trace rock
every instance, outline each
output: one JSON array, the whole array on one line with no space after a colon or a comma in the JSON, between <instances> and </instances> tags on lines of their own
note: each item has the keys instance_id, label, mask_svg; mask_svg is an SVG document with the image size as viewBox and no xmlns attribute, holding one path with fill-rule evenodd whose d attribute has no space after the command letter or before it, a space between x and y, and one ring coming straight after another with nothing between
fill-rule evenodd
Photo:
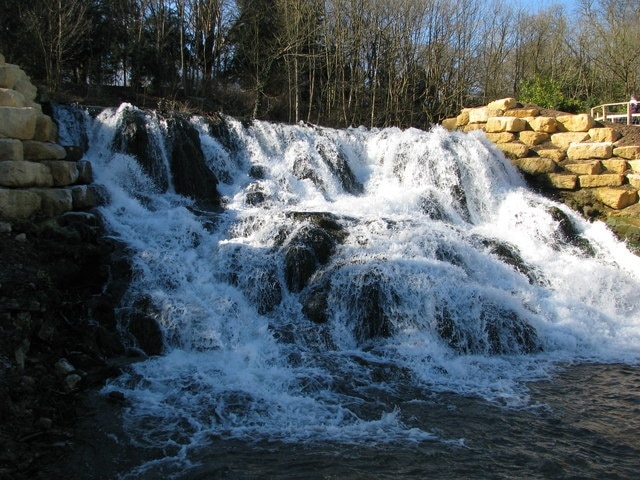
<instances>
[{"instance_id":1,"label":"rock","mask_svg":"<svg viewBox=\"0 0 640 480\"><path fill-rule=\"evenodd\" d=\"M566 150L555 147L551 148L543 148L535 149L536 153L541 157L549 158L558 163L562 161L566 158Z\"/></svg>"},{"instance_id":2,"label":"rock","mask_svg":"<svg viewBox=\"0 0 640 480\"><path fill-rule=\"evenodd\" d=\"M532 130L536 132L548 133L550 134L556 132L558 127L558 123L556 119L552 117L539 116L539 117L532 118L528 119L528 123Z\"/></svg>"},{"instance_id":3,"label":"rock","mask_svg":"<svg viewBox=\"0 0 640 480\"><path fill-rule=\"evenodd\" d=\"M546 142L550 139L550 135L548 133L531 131L521 131L518 136L519 140L526 145L531 147Z\"/></svg>"},{"instance_id":4,"label":"rock","mask_svg":"<svg viewBox=\"0 0 640 480\"><path fill-rule=\"evenodd\" d=\"M450 131L454 131L458 128L457 122L457 118L453 117L455 118L447 118L443 120L442 120L441 124L443 128Z\"/></svg>"},{"instance_id":5,"label":"rock","mask_svg":"<svg viewBox=\"0 0 640 480\"><path fill-rule=\"evenodd\" d=\"M490 117L502 116L503 110L499 109L495 109L487 107L479 107L477 108L473 108L468 110L469 118L468 124L482 123L486 123Z\"/></svg>"},{"instance_id":6,"label":"rock","mask_svg":"<svg viewBox=\"0 0 640 480\"><path fill-rule=\"evenodd\" d=\"M640 190L640 174L627 173L626 176L628 183L633 187L639 190Z\"/></svg>"},{"instance_id":7,"label":"rock","mask_svg":"<svg viewBox=\"0 0 640 480\"><path fill-rule=\"evenodd\" d=\"M640 159L640 146L634 145L632 146L627 146L617 147L613 149L613 153L615 156L623 158L629 160L636 160ZM636 171L640 171L639 167Z\"/></svg>"},{"instance_id":8,"label":"rock","mask_svg":"<svg viewBox=\"0 0 640 480\"><path fill-rule=\"evenodd\" d=\"M586 114L578 114L574 115L563 115L556 117L557 122L562 126L565 131L570 132L587 132L596 126L595 120L590 115Z\"/></svg>"},{"instance_id":9,"label":"rock","mask_svg":"<svg viewBox=\"0 0 640 480\"><path fill-rule=\"evenodd\" d=\"M12 107L16 107L21 108L26 106L26 101L25 97L21 93L11 89L4 88L0 88L0 106Z\"/></svg>"},{"instance_id":10,"label":"rock","mask_svg":"<svg viewBox=\"0 0 640 480\"><path fill-rule=\"evenodd\" d=\"M66 358L61 358L55 363L54 368L56 372L59 376L65 376L74 373L76 369Z\"/></svg>"},{"instance_id":11,"label":"rock","mask_svg":"<svg viewBox=\"0 0 640 480\"><path fill-rule=\"evenodd\" d=\"M0 137L5 137L23 140L31 139L34 137L37 119L37 111L33 108L0 107Z\"/></svg>"},{"instance_id":12,"label":"rock","mask_svg":"<svg viewBox=\"0 0 640 480\"><path fill-rule=\"evenodd\" d=\"M506 116L511 116L525 119L531 117L537 117L541 111L536 107L523 107L521 108L514 108L506 110L503 115Z\"/></svg>"},{"instance_id":13,"label":"rock","mask_svg":"<svg viewBox=\"0 0 640 480\"><path fill-rule=\"evenodd\" d=\"M57 141L58 135L58 128L56 123L47 115L39 114L36 118L36 125L33 140L54 143Z\"/></svg>"},{"instance_id":14,"label":"rock","mask_svg":"<svg viewBox=\"0 0 640 480\"><path fill-rule=\"evenodd\" d=\"M510 142L496 145L508 158L515 159L527 157L530 151L528 147L522 143Z\"/></svg>"},{"instance_id":15,"label":"rock","mask_svg":"<svg viewBox=\"0 0 640 480\"><path fill-rule=\"evenodd\" d=\"M608 142L600 142L598 143L572 143L568 146L567 153L567 157L571 160L596 159L610 159L613 155L613 145Z\"/></svg>"},{"instance_id":16,"label":"rock","mask_svg":"<svg viewBox=\"0 0 640 480\"><path fill-rule=\"evenodd\" d=\"M23 143L25 160L37 161L46 160L61 160L66 158L66 150L58 144L33 140L25 140Z\"/></svg>"},{"instance_id":17,"label":"rock","mask_svg":"<svg viewBox=\"0 0 640 480\"><path fill-rule=\"evenodd\" d=\"M71 190L63 188L53 188L45 189L39 188L37 189L31 189L31 191L40 195L41 201L41 205L40 212L46 217L53 217L73 210L73 202Z\"/></svg>"},{"instance_id":18,"label":"rock","mask_svg":"<svg viewBox=\"0 0 640 480\"><path fill-rule=\"evenodd\" d=\"M469 122L469 109L465 109L463 108L461 112L456 118L456 126L458 127L462 127L468 124Z\"/></svg>"},{"instance_id":19,"label":"rock","mask_svg":"<svg viewBox=\"0 0 640 480\"><path fill-rule=\"evenodd\" d=\"M607 160L602 160L602 164L606 171L613 173L623 173L628 170L628 165L625 160L613 159Z\"/></svg>"},{"instance_id":20,"label":"rock","mask_svg":"<svg viewBox=\"0 0 640 480\"><path fill-rule=\"evenodd\" d=\"M616 141L621 138L621 134L616 130L612 128L604 127L602 128L591 128L588 132L590 137L592 141L597 142L608 142L612 143Z\"/></svg>"},{"instance_id":21,"label":"rock","mask_svg":"<svg viewBox=\"0 0 640 480\"><path fill-rule=\"evenodd\" d=\"M74 161L78 162L82 160L84 153L82 147L78 146L63 146L66 152L66 159L70 161Z\"/></svg>"},{"instance_id":22,"label":"rock","mask_svg":"<svg viewBox=\"0 0 640 480\"><path fill-rule=\"evenodd\" d=\"M0 163L0 186L11 187L30 187L34 186L41 187L51 187L53 184L53 179L49 168L45 165L39 163L24 161L5 161Z\"/></svg>"},{"instance_id":23,"label":"rock","mask_svg":"<svg viewBox=\"0 0 640 480\"><path fill-rule=\"evenodd\" d=\"M24 160L23 149L23 142L17 139L5 138L0 138L0 161L20 161Z\"/></svg>"},{"instance_id":24,"label":"rock","mask_svg":"<svg viewBox=\"0 0 640 480\"><path fill-rule=\"evenodd\" d=\"M517 117L508 117L503 116L499 117L492 117L488 118L485 128L486 132L492 133L503 132L510 132L514 133L523 131L526 127L526 121Z\"/></svg>"},{"instance_id":25,"label":"rock","mask_svg":"<svg viewBox=\"0 0 640 480\"><path fill-rule=\"evenodd\" d=\"M572 173L580 175L597 175L603 172L603 166L600 160L594 160L592 161L584 161L577 163L567 163L563 165L564 169Z\"/></svg>"},{"instance_id":26,"label":"rock","mask_svg":"<svg viewBox=\"0 0 640 480\"><path fill-rule=\"evenodd\" d=\"M554 173L550 173L546 175L546 180L548 185L554 188L562 190L573 190L577 188L578 184L578 176L574 174Z\"/></svg>"},{"instance_id":27,"label":"rock","mask_svg":"<svg viewBox=\"0 0 640 480\"><path fill-rule=\"evenodd\" d=\"M77 389L82 380L81 376L77 374L71 374L67 376L66 375L64 382L65 387L67 391L72 391Z\"/></svg>"},{"instance_id":28,"label":"rock","mask_svg":"<svg viewBox=\"0 0 640 480\"><path fill-rule=\"evenodd\" d=\"M41 206L41 198L38 194L25 190L19 190L0 188L0 217L12 219L26 219L31 217L39 211Z\"/></svg>"},{"instance_id":29,"label":"rock","mask_svg":"<svg viewBox=\"0 0 640 480\"><path fill-rule=\"evenodd\" d=\"M596 195L599 200L606 205L614 209L619 210L634 204L638 202L638 193L636 189L622 188L598 188L596 191Z\"/></svg>"},{"instance_id":30,"label":"rock","mask_svg":"<svg viewBox=\"0 0 640 480\"><path fill-rule=\"evenodd\" d=\"M493 101L488 104L487 107L490 110L500 110L504 111L512 109L516 107L518 103L516 99L509 97L510 98L505 98Z\"/></svg>"},{"instance_id":31,"label":"rock","mask_svg":"<svg viewBox=\"0 0 640 480\"><path fill-rule=\"evenodd\" d=\"M527 157L514 160L513 163L516 166L522 171L528 174L535 175L546 173L551 173L556 171L557 167L556 163L550 159L542 157Z\"/></svg>"},{"instance_id":32,"label":"rock","mask_svg":"<svg viewBox=\"0 0 640 480\"><path fill-rule=\"evenodd\" d=\"M578 143L583 142L589 139L588 133L574 132L562 132L551 135L551 143L556 146L562 148L567 149L571 143Z\"/></svg>"},{"instance_id":33,"label":"rock","mask_svg":"<svg viewBox=\"0 0 640 480\"><path fill-rule=\"evenodd\" d=\"M18 80L13 87L16 91L21 93L24 97L26 101L34 101L37 96L37 87L34 86L26 75L27 74L23 74Z\"/></svg>"},{"instance_id":34,"label":"rock","mask_svg":"<svg viewBox=\"0 0 640 480\"><path fill-rule=\"evenodd\" d=\"M109 198L108 192L105 187L101 185L92 184L90 185L76 185L71 188L73 209L76 210L85 210L104 205L108 202Z\"/></svg>"},{"instance_id":35,"label":"rock","mask_svg":"<svg viewBox=\"0 0 640 480\"><path fill-rule=\"evenodd\" d=\"M581 188L602 187L615 187L620 186L624 184L625 176L621 174L602 174L598 175L579 175L579 185Z\"/></svg>"},{"instance_id":36,"label":"rock","mask_svg":"<svg viewBox=\"0 0 640 480\"><path fill-rule=\"evenodd\" d=\"M0 67L0 88L13 89L18 82L20 80L25 76L24 72L16 65L4 63Z\"/></svg>"},{"instance_id":37,"label":"rock","mask_svg":"<svg viewBox=\"0 0 640 480\"><path fill-rule=\"evenodd\" d=\"M517 140L517 136L513 133L509 132L500 132L496 133L485 133L486 137L493 143L499 144L500 143L506 143L513 142Z\"/></svg>"},{"instance_id":38,"label":"rock","mask_svg":"<svg viewBox=\"0 0 640 480\"><path fill-rule=\"evenodd\" d=\"M56 161L43 161L41 163L49 168L53 181L53 187L61 187L73 185L78 182L80 174L78 167L78 163L68 161L58 160Z\"/></svg>"}]
</instances>

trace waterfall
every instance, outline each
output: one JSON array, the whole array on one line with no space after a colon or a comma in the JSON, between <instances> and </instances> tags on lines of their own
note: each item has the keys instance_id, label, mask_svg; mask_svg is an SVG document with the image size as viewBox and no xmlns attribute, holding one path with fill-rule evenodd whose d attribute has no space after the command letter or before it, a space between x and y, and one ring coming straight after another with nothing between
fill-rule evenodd
<instances>
[{"instance_id":1,"label":"waterfall","mask_svg":"<svg viewBox=\"0 0 640 480\"><path fill-rule=\"evenodd\" d=\"M566 207L529 191L519 173L481 133L451 133L435 126L431 131L353 128L338 130L304 124L286 125L255 121L248 125L229 117L176 119L125 105L90 114L62 106L55 108L63 144L87 144L96 182L108 188L111 200L101 211L110 234L129 245L134 277L120 312L123 330L131 329L140 318L151 318L161 334L161 353L131 365L130 369L105 387L104 392L121 391L132 402L124 420L137 445L167 448L167 457L186 459L190 448L204 444L209 437L300 442L416 441L438 437L427 425L415 425L398 405L398 398L426 398L434 392L451 392L512 406L527 405L527 381L547 377L559 362L624 362L638 364L640 352L640 261L599 222L589 223ZM144 135L133 148L123 147L122 138L132 116L143 121Z\"/></svg>"}]
</instances>

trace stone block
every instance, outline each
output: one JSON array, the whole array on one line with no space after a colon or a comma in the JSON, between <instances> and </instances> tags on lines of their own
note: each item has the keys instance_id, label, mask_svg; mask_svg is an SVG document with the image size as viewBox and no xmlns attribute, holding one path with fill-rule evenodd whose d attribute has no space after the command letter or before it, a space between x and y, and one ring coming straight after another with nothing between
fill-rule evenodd
<instances>
[{"instance_id":1,"label":"stone block","mask_svg":"<svg viewBox=\"0 0 640 480\"><path fill-rule=\"evenodd\" d=\"M477 108L472 108L468 110L469 118L469 123L486 123L490 117L501 116L504 110L493 109L486 107L479 107Z\"/></svg>"},{"instance_id":2,"label":"stone block","mask_svg":"<svg viewBox=\"0 0 640 480\"><path fill-rule=\"evenodd\" d=\"M519 140L525 144L529 146L533 146L541 144L548 141L550 138L550 134L542 132L538 132L526 130L519 133Z\"/></svg>"},{"instance_id":3,"label":"stone block","mask_svg":"<svg viewBox=\"0 0 640 480\"><path fill-rule=\"evenodd\" d=\"M634 204L638 202L638 194L637 190L629 188L598 188L595 192L597 198L603 203L611 208L619 210Z\"/></svg>"},{"instance_id":4,"label":"stone block","mask_svg":"<svg viewBox=\"0 0 640 480\"><path fill-rule=\"evenodd\" d=\"M73 211L73 202L71 189L63 188L50 188L46 189L31 189L29 190L40 195L41 201L41 206L40 213L47 217L53 217L69 211Z\"/></svg>"},{"instance_id":5,"label":"stone block","mask_svg":"<svg viewBox=\"0 0 640 480\"><path fill-rule=\"evenodd\" d=\"M0 217L11 219L26 219L32 216L40 210L41 204L41 199L38 194L25 190L0 188Z\"/></svg>"},{"instance_id":6,"label":"stone block","mask_svg":"<svg viewBox=\"0 0 640 480\"><path fill-rule=\"evenodd\" d=\"M23 142L24 150L24 156L26 160L36 161L45 160L61 160L66 158L66 150L60 145L54 143L31 140L26 140Z\"/></svg>"},{"instance_id":7,"label":"stone block","mask_svg":"<svg viewBox=\"0 0 640 480\"><path fill-rule=\"evenodd\" d=\"M457 128L457 120L454 116L454 118L447 118L443 120L441 124L443 128L444 128L449 131L455 131Z\"/></svg>"},{"instance_id":8,"label":"stone block","mask_svg":"<svg viewBox=\"0 0 640 480\"><path fill-rule=\"evenodd\" d=\"M0 163L0 186L11 187L30 187L34 186L43 187L51 187L53 184L53 179L50 171L47 166L39 163L26 161L5 161Z\"/></svg>"},{"instance_id":9,"label":"stone block","mask_svg":"<svg viewBox=\"0 0 640 480\"><path fill-rule=\"evenodd\" d=\"M507 143L495 144L507 157L512 159L523 158L528 156L530 151L528 147L522 143L511 142Z\"/></svg>"},{"instance_id":10,"label":"stone block","mask_svg":"<svg viewBox=\"0 0 640 480\"><path fill-rule=\"evenodd\" d=\"M35 132L36 120L36 110L32 108L0 107L0 137L14 138L24 140L33 138Z\"/></svg>"},{"instance_id":11,"label":"stone block","mask_svg":"<svg viewBox=\"0 0 640 480\"><path fill-rule=\"evenodd\" d=\"M564 169L572 173L579 175L597 175L603 172L603 166L601 162L597 160L591 161L585 161L577 163L569 163L563 165Z\"/></svg>"},{"instance_id":12,"label":"stone block","mask_svg":"<svg viewBox=\"0 0 640 480\"><path fill-rule=\"evenodd\" d=\"M108 202L108 192L104 186L92 184L93 185L76 185L71 188L72 193L73 205L73 210L84 210L104 205Z\"/></svg>"},{"instance_id":13,"label":"stone block","mask_svg":"<svg viewBox=\"0 0 640 480\"><path fill-rule=\"evenodd\" d=\"M21 108L27 106L27 103L25 99L24 95L17 91L12 89L0 88L0 106L14 107Z\"/></svg>"},{"instance_id":14,"label":"stone block","mask_svg":"<svg viewBox=\"0 0 640 480\"><path fill-rule=\"evenodd\" d=\"M24 72L16 65L6 63L0 67L0 88L13 89L16 84L25 76Z\"/></svg>"},{"instance_id":15,"label":"stone block","mask_svg":"<svg viewBox=\"0 0 640 480\"><path fill-rule=\"evenodd\" d=\"M578 176L573 174L555 173L550 173L546 175L547 183L552 187L557 189L568 190L576 190L578 183Z\"/></svg>"},{"instance_id":16,"label":"stone block","mask_svg":"<svg viewBox=\"0 0 640 480\"><path fill-rule=\"evenodd\" d=\"M633 172L637 172L640 173L640 160L627 160L627 163L629 167Z\"/></svg>"},{"instance_id":17,"label":"stone block","mask_svg":"<svg viewBox=\"0 0 640 480\"><path fill-rule=\"evenodd\" d=\"M592 141L597 142L614 142L621 138L621 134L616 130L612 128L606 127L601 128L593 128L588 131L589 135Z\"/></svg>"},{"instance_id":18,"label":"stone block","mask_svg":"<svg viewBox=\"0 0 640 480\"><path fill-rule=\"evenodd\" d=\"M38 141L49 142L53 143L57 142L58 134L58 129L57 125L48 115L42 114L37 114L36 119L36 125L33 139Z\"/></svg>"},{"instance_id":19,"label":"stone block","mask_svg":"<svg viewBox=\"0 0 640 480\"><path fill-rule=\"evenodd\" d=\"M533 131L547 133L555 133L557 130L558 123L556 119L552 117L538 116L538 117L527 119L529 125Z\"/></svg>"},{"instance_id":20,"label":"stone block","mask_svg":"<svg viewBox=\"0 0 640 480\"><path fill-rule=\"evenodd\" d=\"M60 187L73 185L77 183L80 175L77 162L59 160L57 161L43 161L42 163L48 167L51 173L54 187Z\"/></svg>"},{"instance_id":21,"label":"stone block","mask_svg":"<svg viewBox=\"0 0 640 480\"><path fill-rule=\"evenodd\" d=\"M486 124L484 123L469 123L463 127L463 132L468 132L478 130L484 130Z\"/></svg>"},{"instance_id":22,"label":"stone block","mask_svg":"<svg viewBox=\"0 0 640 480\"><path fill-rule=\"evenodd\" d=\"M567 157L571 160L598 159L610 159L613 155L613 145L609 142L599 142L597 143L572 143L568 146L567 153Z\"/></svg>"},{"instance_id":23,"label":"stone block","mask_svg":"<svg viewBox=\"0 0 640 480\"><path fill-rule=\"evenodd\" d=\"M602 174L598 175L579 175L579 184L581 188L606 187L615 187L622 186L625 180L625 176L621 174Z\"/></svg>"},{"instance_id":24,"label":"stone block","mask_svg":"<svg viewBox=\"0 0 640 480\"><path fill-rule=\"evenodd\" d=\"M640 174L628 173L627 172L626 176L628 183L633 187L639 190L640 190Z\"/></svg>"},{"instance_id":25,"label":"stone block","mask_svg":"<svg viewBox=\"0 0 640 480\"><path fill-rule=\"evenodd\" d=\"M514 133L524 131L527 125L525 120L515 117L497 116L499 117L490 117L486 123L485 130L490 133L506 132L510 132Z\"/></svg>"},{"instance_id":26,"label":"stone block","mask_svg":"<svg viewBox=\"0 0 640 480\"><path fill-rule=\"evenodd\" d=\"M551 143L556 146L560 148L568 148L571 143L579 143L587 141L591 137L589 137L588 133L576 132L562 132L558 133L551 134Z\"/></svg>"},{"instance_id":27,"label":"stone block","mask_svg":"<svg viewBox=\"0 0 640 480\"><path fill-rule=\"evenodd\" d=\"M22 94L27 101L34 101L37 96L37 88L31 82L29 78L24 74L16 83L13 88L18 92Z\"/></svg>"},{"instance_id":28,"label":"stone block","mask_svg":"<svg viewBox=\"0 0 640 480\"><path fill-rule=\"evenodd\" d=\"M575 115L562 115L555 118L561 127L560 130L564 130L568 132L587 132L596 126L595 120L589 114L579 114Z\"/></svg>"},{"instance_id":29,"label":"stone block","mask_svg":"<svg viewBox=\"0 0 640 480\"><path fill-rule=\"evenodd\" d=\"M613 149L613 154L615 156L629 160L640 160L640 146L632 145L634 146L629 146L617 147Z\"/></svg>"},{"instance_id":30,"label":"stone block","mask_svg":"<svg viewBox=\"0 0 640 480\"><path fill-rule=\"evenodd\" d=\"M504 110L514 109L518 103L516 99L510 97L496 100L491 102L486 107L491 110L499 110L506 111Z\"/></svg>"},{"instance_id":31,"label":"stone block","mask_svg":"<svg viewBox=\"0 0 640 480\"><path fill-rule=\"evenodd\" d=\"M539 156L549 158L553 160L558 163L562 161L566 158L566 151L567 150L555 147L545 148L536 149L536 152Z\"/></svg>"},{"instance_id":32,"label":"stone block","mask_svg":"<svg viewBox=\"0 0 640 480\"><path fill-rule=\"evenodd\" d=\"M93 178L92 165L89 161L84 160L77 162L77 166L79 174L78 183L81 184L89 184L93 182Z\"/></svg>"},{"instance_id":33,"label":"stone block","mask_svg":"<svg viewBox=\"0 0 640 480\"><path fill-rule=\"evenodd\" d=\"M497 133L485 133L486 137L493 143L504 143L513 142L517 140L517 136L513 133L509 132L501 132Z\"/></svg>"},{"instance_id":34,"label":"stone block","mask_svg":"<svg viewBox=\"0 0 640 480\"><path fill-rule=\"evenodd\" d=\"M456 117L457 126L459 127L463 127L469 123L469 108L464 108L466 109L462 109L461 113Z\"/></svg>"},{"instance_id":35,"label":"stone block","mask_svg":"<svg viewBox=\"0 0 640 480\"><path fill-rule=\"evenodd\" d=\"M525 173L533 175L538 175L548 173L552 173L556 171L557 167L556 163L551 159L540 157L527 157L514 160L513 163L518 169Z\"/></svg>"},{"instance_id":36,"label":"stone block","mask_svg":"<svg viewBox=\"0 0 640 480\"><path fill-rule=\"evenodd\" d=\"M610 159L606 160L602 160L602 164L607 171L613 173L624 173L628 169L628 165L626 161L621 159Z\"/></svg>"},{"instance_id":37,"label":"stone block","mask_svg":"<svg viewBox=\"0 0 640 480\"><path fill-rule=\"evenodd\" d=\"M24 160L23 151L23 146L22 141L16 139L4 138L0 138L0 161L20 161Z\"/></svg>"},{"instance_id":38,"label":"stone block","mask_svg":"<svg viewBox=\"0 0 640 480\"><path fill-rule=\"evenodd\" d=\"M509 109L504 112L503 116L511 116L525 119L531 117L537 117L539 114L539 109L535 107L531 107L527 108L519 108Z\"/></svg>"}]
</instances>

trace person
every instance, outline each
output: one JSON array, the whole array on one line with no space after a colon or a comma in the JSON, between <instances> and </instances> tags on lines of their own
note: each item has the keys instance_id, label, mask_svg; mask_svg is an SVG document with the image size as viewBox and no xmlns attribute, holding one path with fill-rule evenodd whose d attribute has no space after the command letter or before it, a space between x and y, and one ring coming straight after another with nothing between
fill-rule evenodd
<instances>
[{"instance_id":1,"label":"person","mask_svg":"<svg viewBox=\"0 0 640 480\"><path fill-rule=\"evenodd\" d=\"M636 113L640 113L640 103L639 103L635 94L632 94L629 103L630 110L632 114Z\"/></svg>"}]
</instances>

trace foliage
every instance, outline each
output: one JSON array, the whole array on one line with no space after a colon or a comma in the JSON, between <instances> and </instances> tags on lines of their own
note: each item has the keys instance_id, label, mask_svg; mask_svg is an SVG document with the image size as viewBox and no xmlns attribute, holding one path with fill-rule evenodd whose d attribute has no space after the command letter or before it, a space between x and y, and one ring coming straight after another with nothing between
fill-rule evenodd
<instances>
[{"instance_id":1,"label":"foliage","mask_svg":"<svg viewBox=\"0 0 640 480\"><path fill-rule=\"evenodd\" d=\"M572 113L577 113L584 109L584 105L578 100L566 96L560 82L551 78L545 78L538 76L531 79L524 80L521 85L519 99L523 102L537 105L541 107Z\"/></svg>"}]
</instances>

